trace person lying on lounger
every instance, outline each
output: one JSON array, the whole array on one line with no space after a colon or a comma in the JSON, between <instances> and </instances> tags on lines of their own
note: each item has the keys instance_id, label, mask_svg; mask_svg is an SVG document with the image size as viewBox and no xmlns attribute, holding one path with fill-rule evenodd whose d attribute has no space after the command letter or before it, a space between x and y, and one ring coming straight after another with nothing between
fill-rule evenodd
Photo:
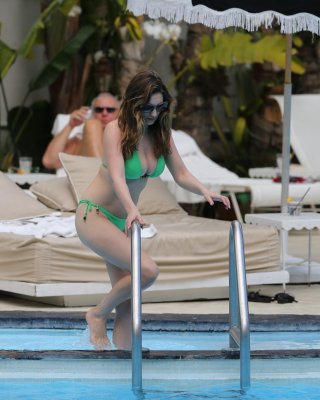
<instances>
[{"instance_id":1,"label":"person lying on lounger","mask_svg":"<svg viewBox=\"0 0 320 400\"><path fill-rule=\"evenodd\" d=\"M97 157L102 157L102 142L103 132L107 124L117 118L120 104L118 100L112 95L108 93L100 93L92 102L91 108L84 106L76 110L71 113L69 121L59 133L53 137L47 147L42 159L43 165L49 169L57 169L61 168L61 164L58 153L63 152L74 155L79 155ZM82 137L77 136L70 138L71 131L84 123Z\"/></svg>"},{"instance_id":2,"label":"person lying on lounger","mask_svg":"<svg viewBox=\"0 0 320 400\"><path fill-rule=\"evenodd\" d=\"M161 175L166 164L177 183L185 189L203 196L211 205L220 200L228 210L230 206L228 198L210 191L187 170L176 148L171 133L171 112L173 99L158 74L153 71L147 70L139 73L133 77L128 86L121 104L118 119L109 123L105 130L103 144L103 154L101 167L96 177L83 194L76 211L76 228L81 241L105 260L112 285L111 291L107 293L98 305L88 310L86 317L90 332L90 340L97 350L110 347L110 343L106 333L106 321L112 310L116 309L116 315L113 333L113 343L117 348L131 349L131 242L129 235L132 224L135 220L142 226L146 224L137 207L137 201L148 180ZM158 265L142 250L141 255L141 288L146 289L156 280L158 273Z\"/></svg>"}]
</instances>

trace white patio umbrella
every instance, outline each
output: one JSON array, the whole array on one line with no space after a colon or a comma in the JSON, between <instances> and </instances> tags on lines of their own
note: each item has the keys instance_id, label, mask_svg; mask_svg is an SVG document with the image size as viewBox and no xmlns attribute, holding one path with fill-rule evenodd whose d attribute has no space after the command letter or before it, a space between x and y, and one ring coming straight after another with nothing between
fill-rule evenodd
<instances>
[{"instance_id":1,"label":"white patio umbrella","mask_svg":"<svg viewBox=\"0 0 320 400\"><path fill-rule=\"evenodd\" d=\"M283 135L282 156L282 180L281 203L282 212L287 212L287 201L289 189L290 138L291 112L291 95L292 91L291 76L291 66L292 34L301 31L309 31L315 34L320 35L320 3L316 0L230 0L127 0L127 8L136 15L141 15L145 14L152 18L158 18L162 17L172 22L186 21L188 23L201 23L215 29L223 29L229 27L240 27L250 31L257 30L260 26L271 27L274 21L278 23L280 32L287 35L286 64L285 73Z\"/></svg>"}]
</instances>

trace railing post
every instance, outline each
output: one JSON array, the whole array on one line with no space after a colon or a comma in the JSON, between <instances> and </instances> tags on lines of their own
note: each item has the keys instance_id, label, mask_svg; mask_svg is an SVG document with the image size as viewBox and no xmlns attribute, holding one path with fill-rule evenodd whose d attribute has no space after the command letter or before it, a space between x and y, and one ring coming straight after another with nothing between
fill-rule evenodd
<instances>
[{"instance_id":1,"label":"railing post","mask_svg":"<svg viewBox=\"0 0 320 400\"><path fill-rule=\"evenodd\" d=\"M141 230L139 222L133 222L131 236L131 255L132 273L131 277L132 297L131 305L132 315L132 388L133 392L139 394L142 390L142 346L141 323Z\"/></svg>"},{"instance_id":2,"label":"railing post","mask_svg":"<svg viewBox=\"0 0 320 400\"><path fill-rule=\"evenodd\" d=\"M238 221L233 221L230 228L229 243L229 317L230 321L229 340L230 349L240 348L240 381L241 389L248 389L250 386L250 341L249 318L248 301L246 277L246 267L244 253L243 235L241 225Z\"/></svg>"}]
</instances>

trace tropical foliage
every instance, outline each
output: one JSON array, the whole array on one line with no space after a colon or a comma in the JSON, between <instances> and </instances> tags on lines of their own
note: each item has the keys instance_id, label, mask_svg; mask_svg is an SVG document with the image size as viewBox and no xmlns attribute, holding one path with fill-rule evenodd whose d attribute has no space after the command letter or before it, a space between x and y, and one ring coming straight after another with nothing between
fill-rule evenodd
<instances>
[{"instance_id":1,"label":"tropical foliage","mask_svg":"<svg viewBox=\"0 0 320 400\"><path fill-rule=\"evenodd\" d=\"M252 34L245 32L234 32L226 34L221 31L215 31L211 39L207 34L203 36L199 53L201 67L206 70L214 69L220 66L228 68L229 75L233 78L235 90L227 95L221 95L217 97L222 107L222 118L213 108L212 121L213 128L220 140L224 150L226 166L242 176L246 176L250 167L259 165L264 155L251 152L250 144L253 133L250 127L250 119L260 109L271 86L275 84L275 81L265 80L255 81L252 69L247 65L270 63L276 68L284 70L286 62L286 36L277 33L269 34L258 33ZM304 65L296 56L297 51L295 46L292 51L291 67L292 73L303 74L305 70ZM300 37L294 37L294 45L299 48L302 44ZM221 119L226 123L226 127L222 124Z\"/></svg>"},{"instance_id":2,"label":"tropical foliage","mask_svg":"<svg viewBox=\"0 0 320 400\"><path fill-rule=\"evenodd\" d=\"M18 57L31 58L34 46L40 43L42 39L44 29L54 12L58 12L64 15L68 15L73 6L76 4L77 0L64 0L66 1L53 0L48 7L44 9L18 48L14 49L8 46L4 41L0 40L0 76L2 92L7 113L7 121L10 134L5 139L5 141L0 149L0 169L5 170L11 165L15 151L18 146L22 136L30 126L30 122L34 117L35 110L41 109L42 116L44 109L49 110L43 101L43 107L38 107L37 104L26 107L25 105L29 96L33 91L38 89L47 85L48 79L44 77L43 71L29 83L27 91L24 97L21 101L21 106L11 110L9 109L2 81L16 61ZM51 80L55 79L61 69L61 64L54 62L51 66L50 76ZM79 47L74 47L73 52L78 51ZM69 65L66 63L65 68Z\"/></svg>"},{"instance_id":3,"label":"tropical foliage","mask_svg":"<svg viewBox=\"0 0 320 400\"><path fill-rule=\"evenodd\" d=\"M201 46L199 50L199 58L201 67L206 70L220 66L226 67L230 67L236 64L246 64L270 62L283 69L285 68L286 56L286 40L285 36L277 33L270 35L266 35L261 33L251 34L247 32L231 32L215 31L211 37L208 35L203 35L201 42ZM295 56L297 51L294 47L292 55L292 72L300 74L304 73L304 67L301 62ZM296 46L300 47L303 44L297 36L294 40Z\"/></svg>"},{"instance_id":4,"label":"tropical foliage","mask_svg":"<svg viewBox=\"0 0 320 400\"><path fill-rule=\"evenodd\" d=\"M278 83L273 79L255 80L254 66L268 64L282 72L285 65L285 36L275 33L256 32L252 34L241 31L211 31L195 40L195 27L189 25L187 39L181 39L177 28L161 22L144 21L126 11L126 0L41 0L42 10L26 37L16 50L0 40L0 84L18 57L30 58L35 45L44 44L47 61L40 72L30 80L27 91L18 108L7 110L10 135L7 145L0 149L0 168L4 169L11 163L13 150L28 147L28 135L35 135L40 120L44 121L43 129L47 130L45 122L51 123L52 115L61 112L67 113L83 104L88 104L98 92L110 90L115 94L122 94L127 81L142 65L148 66L166 45L170 47L172 59L177 63L172 67L175 75L169 86L175 85L178 101L178 111L174 123L177 128L184 129L193 135L199 130L199 137L207 130L207 144L212 138L212 134L219 138L224 153L225 165L244 176L250 163L247 150L252 136L249 119L259 110L270 87ZM159 46L153 56L146 61L142 57L145 34L159 39ZM50 101L26 105L30 93L45 87L49 87ZM297 56L297 49L302 45L298 35L294 40L294 47L292 51L292 71L300 75L305 68ZM36 113L47 113L47 118L38 118ZM181 46L187 47L186 53L182 55ZM195 113L201 113L200 118L194 118ZM132 60L127 59L129 53L133 54Z\"/></svg>"},{"instance_id":5,"label":"tropical foliage","mask_svg":"<svg viewBox=\"0 0 320 400\"><path fill-rule=\"evenodd\" d=\"M56 10L63 14L67 16L70 11L79 0L53 0L47 8L42 12L37 20L33 25L18 49L12 49L1 40L0 41L0 50L1 54L0 63L0 78L3 79L14 63L19 56L28 58L32 56L32 51L35 45L41 43L42 34L46 24L49 22L52 15Z\"/></svg>"},{"instance_id":6,"label":"tropical foliage","mask_svg":"<svg viewBox=\"0 0 320 400\"><path fill-rule=\"evenodd\" d=\"M120 69L121 57L121 46L122 42L139 41L142 37L142 30L138 21L133 15L126 10L125 0L42 0L42 11L19 47L14 49L7 45L4 41L0 40L0 80L4 103L7 107L7 121L10 134L0 149L0 169L6 170L11 163L15 152L26 148L26 135L33 135L33 141L38 140L35 136L41 120L52 123L52 115L61 112L67 113L83 104L88 104L93 97L100 91L112 90L116 94L118 90L117 85L117 74ZM47 60L40 72L29 81L27 90L21 101L20 106L10 110L2 82L18 57L31 58L34 47L40 44L44 45ZM42 101L26 106L31 93L42 88L49 88L50 96L50 102ZM42 153L50 137L42 132L42 136L38 139L44 143L42 147L35 155L40 166L41 161L38 153ZM98 75L104 77L109 74L112 79L105 85L101 85L101 79L94 79ZM43 113L45 109L48 117L43 120L41 115L35 116L37 112ZM48 130L46 124L41 127ZM46 142L42 141L46 135Z\"/></svg>"},{"instance_id":7,"label":"tropical foliage","mask_svg":"<svg viewBox=\"0 0 320 400\"><path fill-rule=\"evenodd\" d=\"M195 99L203 98L200 104L205 104L205 98L211 94L212 102L211 110L201 117L202 124L211 125L215 135L219 140L223 154L224 165L234 171L243 176L247 175L249 167L262 160L264 154L259 154L260 159L257 160L257 155L250 151L250 146L253 135L250 126L251 118L259 111L272 87L279 83L276 74L256 80L254 66L269 64L274 71L283 71L285 67L286 53L286 37L277 33L256 32L252 34L247 32L226 30L219 30L209 34L202 34L193 55L186 58L182 66L177 72L175 79L180 94L180 106L188 111L180 113L180 119L185 121L189 118L199 123L197 119L190 116L188 105L184 105L184 98L191 102ZM292 58L291 69L296 75L305 73L305 67L296 55L298 49L302 44L300 37L294 37L294 46L292 50ZM183 92L192 90L192 95L185 96ZM206 153L212 157L214 149ZM193 110L197 110L197 107L193 106Z\"/></svg>"}]
</instances>

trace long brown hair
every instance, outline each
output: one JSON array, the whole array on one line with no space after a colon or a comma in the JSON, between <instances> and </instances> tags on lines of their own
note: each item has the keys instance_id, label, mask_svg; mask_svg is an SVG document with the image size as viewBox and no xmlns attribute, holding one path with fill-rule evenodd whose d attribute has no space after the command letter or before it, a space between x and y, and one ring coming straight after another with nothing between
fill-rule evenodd
<instances>
[{"instance_id":1,"label":"long brown hair","mask_svg":"<svg viewBox=\"0 0 320 400\"><path fill-rule=\"evenodd\" d=\"M158 159L161 155L170 155L170 143L171 121L170 108L173 100L162 80L156 72L151 70L144 70L135 75L129 83L122 101L118 118L119 126L122 132L121 146L123 155L125 159L130 158L134 150L136 150L139 142L145 130L145 124L142 116L141 107L147 104L153 94L157 93L161 93L164 101L168 102L168 108L161 111L153 125L149 126L148 129L151 134L154 153Z\"/></svg>"}]
</instances>

